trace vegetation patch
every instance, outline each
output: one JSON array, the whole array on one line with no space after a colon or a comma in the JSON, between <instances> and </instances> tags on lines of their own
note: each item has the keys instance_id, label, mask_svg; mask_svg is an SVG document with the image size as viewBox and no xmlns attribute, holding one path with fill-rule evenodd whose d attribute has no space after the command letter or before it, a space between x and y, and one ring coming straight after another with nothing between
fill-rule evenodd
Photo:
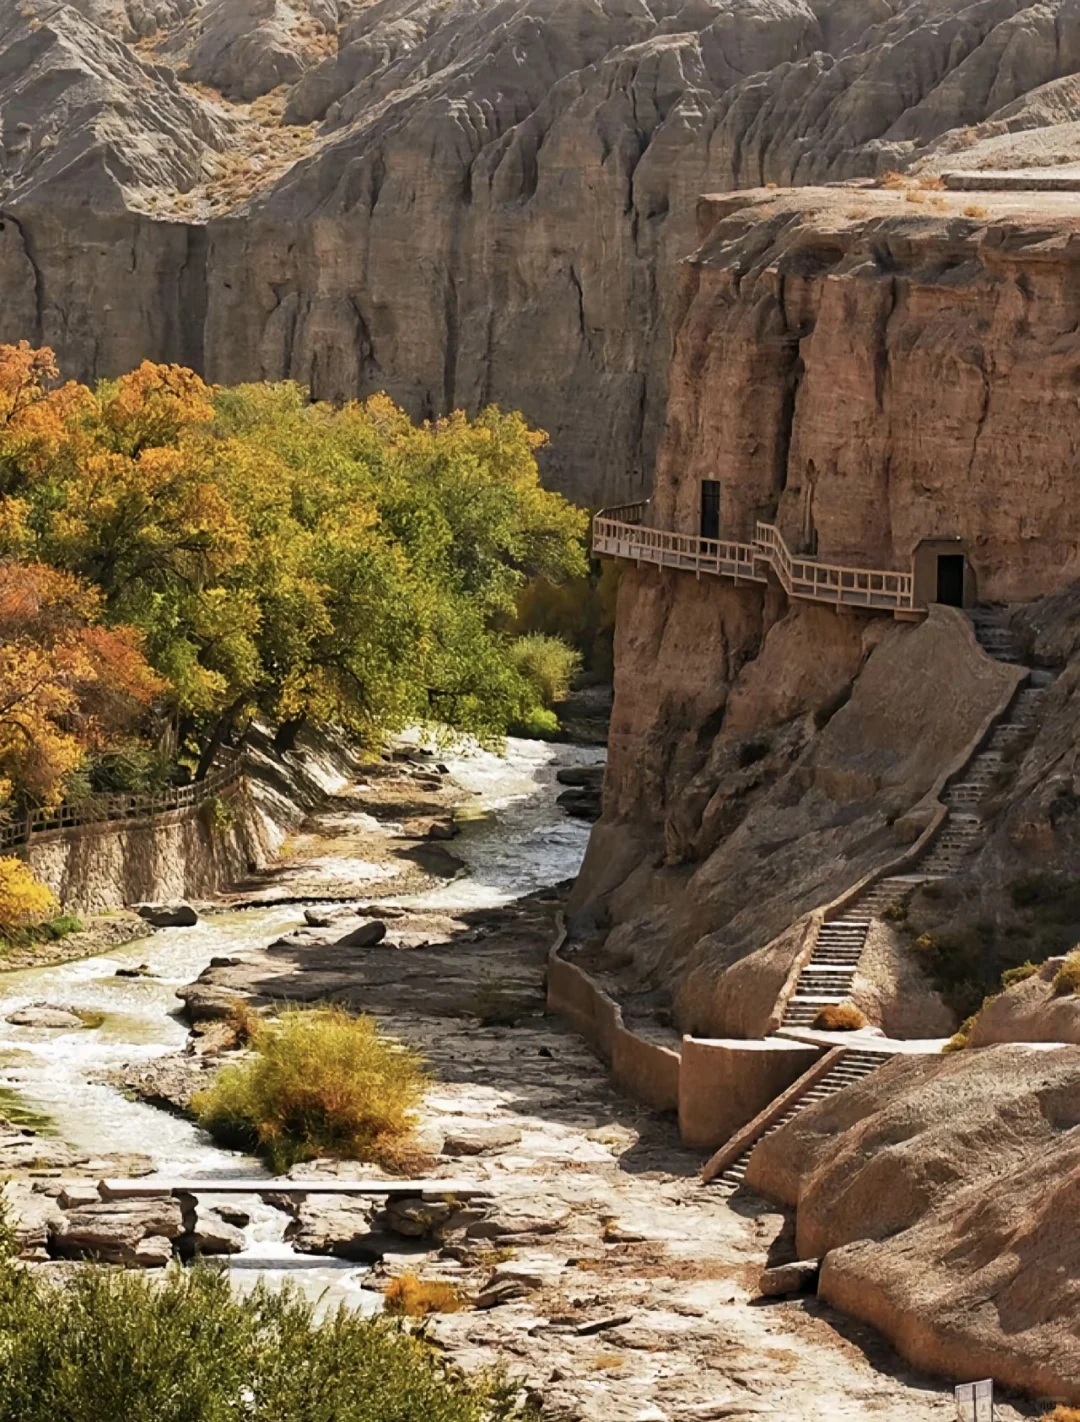
<instances>
[{"instance_id":1,"label":"vegetation patch","mask_svg":"<svg viewBox=\"0 0 1080 1422\"><path fill-rule=\"evenodd\" d=\"M1055 976L1053 983L1053 990L1056 995L1080 994L1080 951L1073 951L1066 960Z\"/></svg>"},{"instance_id":2,"label":"vegetation patch","mask_svg":"<svg viewBox=\"0 0 1080 1422\"><path fill-rule=\"evenodd\" d=\"M861 1010L852 1004L830 1004L823 1007L818 1011L813 1020L813 1029L825 1031L845 1031L862 1029L868 1025L868 1020Z\"/></svg>"},{"instance_id":3,"label":"vegetation patch","mask_svg":"<svg viewBox=\"0 0 1080 1422\"><path fill-rule=\"evenodd\" d=\"M463 1380L447 1371L435 1350L402 1319L362 1317L343 1309L317 1324L310 1304L289 1288L272 1291L261 1285L245 1298L234 1296L226 1274L206 1265L168 1271L162 1280L104 1267L79 1271L60 1287L14 1264L9 1237L0 1248L0 1357L3 1363L0 1422L100 1422L101 1418L128 1422L361 1422L499 1422L524 1416L516 1401L517 1388L496 1375Z\"/></svg>"},{"instance_id":4,"label":"vegetation patch","mask_svg":"<svg viewBox=\"0 0 1080 1422\"><path fill-rule=\"evenodd\" d=\"M418 1319L434 1313L453 1313L462 1311L467 1305L465 1298L455 1286L445 1281L437 1280L422 1280L415 1273L407 1272L392 1280L384 1292L384 1305L388 1314Z\"/></svg>"},{"instance_id":5,"label":"vegetation patch","mask_svg":"<svg viewBox=\"0 0 1080 1422\"><path fill-rule=\"evenodd\" d=\"M301 1161L323 1156L374 1162L395 1169L407 1165L415 1118L427 1082L420 1058L382 1035L370 1017L356 1017L338 1008L290 1009L274 1022L248 1021L252 1052L247 1059L222 1069L209 1089L193 1098L193 1108L202 1126L224 1145L259 1152L278 1173Z\"/></svg>"}]
</instances>

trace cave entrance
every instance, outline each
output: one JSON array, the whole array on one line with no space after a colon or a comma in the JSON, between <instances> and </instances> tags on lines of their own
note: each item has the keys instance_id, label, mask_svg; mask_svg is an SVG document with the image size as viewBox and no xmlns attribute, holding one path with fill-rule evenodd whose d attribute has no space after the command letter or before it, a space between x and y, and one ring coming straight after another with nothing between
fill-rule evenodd
<instances>
[{"instance_id":1,"label":"cave entrance","mask_svg":"<svg viewBox=\"0 0 1080 1422\"><path fill-rule=\"evenodd\" d=\"M964 607L965 557L961 554L939 554L937 558L937 602L943 604L956 607Z\"/></svg>"},{"instance_id":2,"label":"cave entrance","mask_svg":"<svg viewBox=\"0 0 1080 1422\"><path fill-rule=\"evenodd\" d=\"M935 603L961 608L973 607L978 601L977 577L963 540L957 536L922 540L913 551L912 562L914 605L918 608L925 608Z\"/></svg>"},{"instance_id":3,"label":"cave entrance","mask_svg":"<svg viewBox=\"0 0 1080 1422\"><path fill-rule=\"evenodd\" d=\"M700 518L700 537L704 540L718 540L720 533L720 480L701 480Z\"/></svg>"}]
</instances>

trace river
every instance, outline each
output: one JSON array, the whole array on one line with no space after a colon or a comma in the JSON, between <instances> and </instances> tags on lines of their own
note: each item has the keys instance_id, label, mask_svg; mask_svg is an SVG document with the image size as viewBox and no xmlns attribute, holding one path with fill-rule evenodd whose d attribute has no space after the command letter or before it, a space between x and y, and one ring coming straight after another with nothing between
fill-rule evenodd
<instances>
[{"instance_id":1,"label":"river","mask_svg":"<svg viewBox=\"0 0 1080 1422\"><path fill-rule=\"evenodd\" d=\"M193 928L159 930L154 936L103 955L55 966L0 973L0 1113L40 1124L74 1146L94 1152L134 1151L150 1155L161 1175L266 1177L257 1160L218 1148L192 1123L128 1098L98 1078L110 1068L182 1050L189 1034L177 1011L176 989L196 978L212 957L258 948L303 922L302 906L248 908L208 914ZM510 739L503 757L475 747L443 756L454 780L469 796L460 813L463 829L453 848L467 866L458 877L423 895L396 899L391 881L378 877L363 900L442 909L493 907L576 874L588 839L588 824L569 818L557 805L557 768L600 763L603 750ZM290 1276L313 1295L362 1303L357 1266L294 1255L281 1238L287 1217L253 1197L243 1200L252 1215L245 1251L230 1261L239 1281ZM101 1027L64 1031L15 1026L5 1020L13 1010L38 1000L104 1015ZM117 969L145 963L151 974L144 977L117 977ZM328 881L335 877L333 862L324 865Z\"/></svg>"}]
</instances>

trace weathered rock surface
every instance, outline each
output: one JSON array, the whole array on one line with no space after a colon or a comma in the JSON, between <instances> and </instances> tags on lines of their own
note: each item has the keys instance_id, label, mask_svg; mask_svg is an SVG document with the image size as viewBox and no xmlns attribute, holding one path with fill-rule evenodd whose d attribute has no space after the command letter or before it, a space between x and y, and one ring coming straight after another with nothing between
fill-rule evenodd
<instances>
[{"instance_id":1,"label":"weathered rock surface","mask_svg":"<svg viewBox=\"0 0 1080 1422\"><path fill-rule=\"evenodd\" d=\"M373 1228L374 1207L364 1200L348 1196L322 1196L302 1201L298 1208L295 1221L286 1229L286 1237L299 1252L328 1255L361 1263L374 1263L394 1247L393 1237Z\"/></svg>"},{"instance_id":2,"label":"weathered rock surface","mask_svg":"<svg viewBox=\"0 0 1080 1422\"><path fill-rule=\"evenodd\" d=\"M1014 985L1000 995L986 1002L976 1019L969 1038L970 1048L976 1048L1006 1042L1059 1042L1080 1045L1080 997L1073 992L1057 993L1052 985L1064 960L1051 958L1034 975Z\"/></svg>"},{"instance_id":3,"label":"weathered rock surface","mask_svg":"<svg viewBox=\"0 0 1080 1422\"><path fill-rule=\"evenodd\" d=\"M181 1205L173 1199L100 1202L65 1212L50 1234L50 1252L54 1257L78 1259L92 1258L107 1262L135 1266L156 1267L166 1264L172 1256L172 1242L184 1233L185 1225Z\"/></svg>"},{"instance_id":4,"label":"weathered rock surface","mask_svg":"<svg viewBox=\"0 0 1080 1422\"><path fill-rule=\"evenodd\" d=\"M85 1026L84 1020L70 1009L42 1002L28 1005L7 1015L6 1021L12 1025L61 1030L79 1029Z\"/></svg>"},{"instance_id":5,"label":"weathered rock surface","mask_svg":"<svg viewBox=\"0 0 1080 1422\"><path fill-rule=\"evenodd\" d=\"M1075 1207L1080 1156L1080 1048L1047 1051L1004 1045L940 1057L900 1058L825 1102L810 1108L754 1149L747 1176L751 1186L797 1206L797 1249L802 1256L824 1255L819 1290L821 1297L882 1330L906 1357L925 1370L965 1377L986 1376L1036 1394L1074 1402L1080 1399L1080 1257L1069 1221Z\"/></svg>"},{"instance_id":6,"label":"weathered rock surface","mask_svg":"<svg viewBox=\"0 0 1080 1422\"><path fill-rule=\"evenodd\" d=\"M357 7L326 0L82 0L78 10L34 0L0 30L7 229L0 247L0 275L9 294L0 335L54 343L71 375L114 375L144 356L195 363L214 381L295 376L329 399L386 389L420 415L497 400L552 432L547 478L592 504L645 489L663 424L671 324L678 316L677 263L694 245L694 205L701 191L865 177L888 169L1055 163L1077 156L1074 20L1067 2L853 8L843 0L775 0L771 5L646 0L393 0ZM275 91L256 124L213 98L251 99ZM210 191L230 149L241 154L242 180ZM85 197L95 213L88 225L71 219Z\"/></svg>"}]
</instances>

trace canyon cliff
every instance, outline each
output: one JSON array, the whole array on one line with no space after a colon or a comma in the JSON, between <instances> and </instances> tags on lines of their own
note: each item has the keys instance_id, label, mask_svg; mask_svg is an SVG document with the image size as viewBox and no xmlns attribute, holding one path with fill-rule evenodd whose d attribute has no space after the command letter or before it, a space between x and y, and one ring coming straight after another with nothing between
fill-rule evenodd
<instances>
[{"instance_id":1,"label":"canyon cliff","mask_svg":"<svg viewBox=\"0 0 1080 1422\"><path fill-rule=\"evenodd\" d=\"M826 562L904 571L914 565L917 600L935 602L919 550L953 549L965 559L973 600L1006 604L1022 660L1047 668L1041 714L997 770L978 851L945 884L915 893L911 918L919 933L888 929L878 966L894 983L861 984L872 1021L888 1020L900 996L924 1003L904 1035L942 1035L951 1020L925 974L952 976L949 1001L963 1014L980 978L1035 953L1066 952L1076 915L1030 876L1071 875L1078 843L1075 591L1080 535L1071 473L1080 357L1072 257L1080 227L1057 200L987 196L975 211L960 194L812 189L704 199L698 248L681 270L667 425L648 524L697 537L703 479L720 480L720 535L748 540L758 519L774 522L790 547ZM936 605L920 626L877 613L790 600L777 580L744 583L645 565L624 567L619 596L615 705L605 803L573 901L581 964L600 974L630 1014L705 1036L758 1036L776 1027L776 1002L809 936L812 913L898 857L931 824L944 780L966 760L1016 688L1017 666L985 654L961 610Z\"/></svg>"},{"instance_id":2,"label":"canyon cliff","mask_svg":"<svg viewBox=\"0 0 1080 1422\"><path fill-rule=\"evenodd\" d=\"M81 0L76 6L29 0L0 14L0 279L5 293L0 339L52 344L72 377L113 376L144 358L190 363L213 381L296 378L331 400L385 389L418 416L493 402L519 409L551 434L547 480L586 503L648 490L664 419L673 324L678 324L679 261L695 246L695 204L702 191L865 178L888 171L1063 164L1075 156L1080 28L1072 5L997 1L853 5L841 0L397 0L264 0Z\"/></svg>"}]
</instances>

